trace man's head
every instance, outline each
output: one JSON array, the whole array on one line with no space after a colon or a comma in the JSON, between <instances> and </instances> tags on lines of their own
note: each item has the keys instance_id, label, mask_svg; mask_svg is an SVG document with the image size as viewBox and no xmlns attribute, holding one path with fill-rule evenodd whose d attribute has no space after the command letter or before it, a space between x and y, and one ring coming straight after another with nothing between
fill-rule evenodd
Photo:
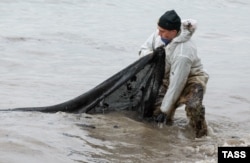
<instances>
[{"instance_id":1,"label":"man's head","mask_svg":"<svg viewBox=\"0 0 250 163\"><path fill-rule=\"evenodd\" d=\"M172 40L177 35L180 30L181 22L181 20L177 13L173 10L172 10L165 12L160 18L158 22L158 26L159 34L163 39Z\"/></svg>"}]
</instances>

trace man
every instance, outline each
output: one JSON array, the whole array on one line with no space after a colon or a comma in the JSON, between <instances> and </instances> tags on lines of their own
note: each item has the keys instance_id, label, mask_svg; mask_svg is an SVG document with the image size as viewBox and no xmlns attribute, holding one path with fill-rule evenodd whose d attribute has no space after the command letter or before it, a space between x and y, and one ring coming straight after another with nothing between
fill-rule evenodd
<instances>
[{"instance_id":1,"label":"man","mask_svg":"<svg viewBox=\"0 0 250 163\"><path fill-rule=\"evenodd\" d=\"M152 53L154 51L159 51L164 50L166 55L165 65L165 75L163 80L163 84L159 92L154 110L154 115L158 121L165 121L168 123L172 121L176 108L184 103L186 106L185 110L190 124L194 129L197 138L206 135L207 135L207 126L205 118L205 108L202 104L203 97L208 79L208 74L203 69L200 59L197 55L197 50L195 44L190 40L196 28L196 20L186 20L182 21L178 15L173 9L163 14L158 21L158 28L147 40L141 47L139 55L142 56Z\"/></svg>"}]
</instances>

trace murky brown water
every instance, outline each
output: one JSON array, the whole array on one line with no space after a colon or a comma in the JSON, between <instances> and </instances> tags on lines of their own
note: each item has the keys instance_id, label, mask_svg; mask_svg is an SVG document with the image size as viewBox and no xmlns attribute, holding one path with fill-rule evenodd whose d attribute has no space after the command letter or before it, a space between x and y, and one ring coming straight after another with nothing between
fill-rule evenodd
<instances>
[{"instance_id":1,"label":"murky brown water","mask_svg":"<svg viewBox=\"0 0 250 163\"><path fill-rule=\"evenodd\" d=\"M2 162L17 162L21 161L48 162L216 162L217 152L217 147L226 145L241 146L249 145L250 141L250 135L242 132L242 128L237 124L230 121L225 118L218 117L215 119L221 119L215 121L209 120L209 135L198 139L194 138L191 128L187 125L187 121L185 115L184 110L179 109L173 125L171 126L158 126L158 124L151 122L143 122L139 121L129 112L118 113L118 112L96 115L59 113L53 114L29 113L16 112L14 113L1 113L1 119L5 119L1 123L1 128L0 132L1 138L0 143L2 147L0 151L2 155L0 158Z\"/></svg>"},{"instance_id":2,"label":"murky brown water","mask_svg":"<svg viewBox=\"0 0 250 163\"><path fill-rule=\"evenodd\" d=\"M52 0L27 0L23 1L9 0L0 0L0 77L0 109L30 106L40 106L56 104L70 99L87 91L136 60L139 47L155 28L158 17L168 9L176 9L182 18L193 18L198 20L198 30L194 36L198 49L199 54L210 75L207 91L204 101L206 108L206 116L209 128L209 135L196 140L188 124L183 107L178 109L172 126L160 126L152 122L139 122L132 113L113 113L96 115L57 113L53 114L14 112L0 112L0 163L33 162L37 163L102 162L213 162L217 162L217 146L250 146L250 107L249 84L250 80L249 51L249 11L250 2L225 0L201 1L195 0L191 2L181 0L173 1L119 1L111 0L107 1L69 0L56 1Z\"/></svg>"},{"instance_id":3,"label":"murky brown water","mask_svg":"<svg viewBox=\"0 0 250 163\"><path fill-rule=\"evenodd\" d=\"M209 122L209 135L200 139L196 139L192 130L187 124L187 121L183 110L179 110L173 126L158 126L158 124L151 122L139 122L132 118L132 119L120 113L115 113L104 115L95 116L95 119L89 119L89 123L98 127L89 129L90 135L92 137L103 140L105 142L112 142L112 148L102 147L105 151L111 152L108 154L102 154L99 158L106 158L110 161L117 162L122 159L125 162L183 162L194 162L198 161L205 162L215 162L216 160L217 147L222 146L226 144L231 145L247 145L249 142L249 137L241 137L244 136L238 133L233 133L229 131L221 131L223 128L232 130L238 125L228 122L222 122L224 126L220 126L217 122Z\"/></svg>"}]
</instances>

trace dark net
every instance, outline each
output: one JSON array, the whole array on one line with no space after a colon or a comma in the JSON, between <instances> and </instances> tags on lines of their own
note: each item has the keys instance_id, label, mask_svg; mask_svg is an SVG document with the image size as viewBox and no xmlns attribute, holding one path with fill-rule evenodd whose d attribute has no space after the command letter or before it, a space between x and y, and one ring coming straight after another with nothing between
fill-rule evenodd
<instances>
[{"instance_id":1,"label":"dark net","mask_svg":"<svg viewBox=\"0 0 250 163\"><path fill-rule=\"evenodd\" d=\"M99 113L113 111L129 110L138 112L138 113L142 118L147 117L151 117L153 112L153 106L155 102L160 86L161 86L165 68L165 51L159 51L148 55L141 58L135 62L111 77L89 91L73 99L57 105L42 107L33 107L10 109L6 109L9 111L30 111L51 112L55 112L59 111L75 113Z\"/></svg>"}]
</instances>

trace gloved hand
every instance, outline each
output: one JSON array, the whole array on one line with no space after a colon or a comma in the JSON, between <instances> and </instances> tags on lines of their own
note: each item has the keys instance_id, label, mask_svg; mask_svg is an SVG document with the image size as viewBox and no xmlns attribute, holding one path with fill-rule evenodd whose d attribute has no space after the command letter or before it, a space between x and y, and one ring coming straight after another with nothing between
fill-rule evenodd
<instances>
[{"instance_id":1,"label":"gloved hand","mask_svg":"<svg viewBox=\"0 0 250 163\"><path fill-rule=\"evenodd\" d=\"M162 123L166 122L166 115L163 113L161 113L155 117L155 121L158 123Z\"/></svg>"},{"instance_id":2,"label":"gloved hand","mask_svg":"<svg viewBox=\"0 0 250 163\"><path fill-rule=\"evenodd\" d=\"M154 51L154 53L158 53L156 54L161 53L165 53L165 49L163 44L162 46L157 47Z\"/></svg>"}]
</instances>

